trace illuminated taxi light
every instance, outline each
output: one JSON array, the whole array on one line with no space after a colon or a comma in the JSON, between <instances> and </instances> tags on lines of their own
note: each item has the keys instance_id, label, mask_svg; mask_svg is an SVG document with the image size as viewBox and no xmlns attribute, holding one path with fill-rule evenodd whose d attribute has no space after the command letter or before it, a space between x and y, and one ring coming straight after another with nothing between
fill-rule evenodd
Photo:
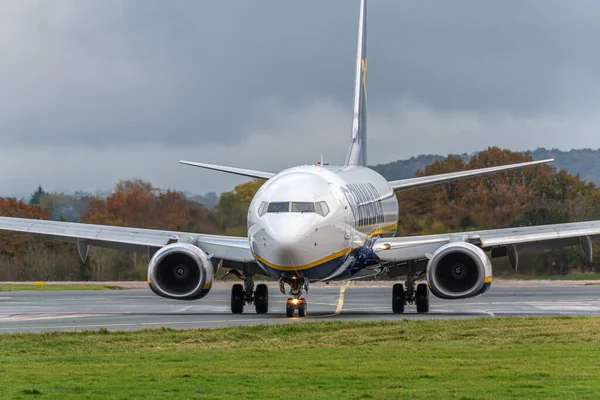
<instances>
[{"instance_id":1,"label":"illuminated taxi light","mask_svg":"<svg viewBox=\"0 0 600 400\"><path fill-rule=\"evenodd\" d=\"M294 305L297 305L299 301L298 299L293 299L292 302Z\"/></svg>"}]
</instances>

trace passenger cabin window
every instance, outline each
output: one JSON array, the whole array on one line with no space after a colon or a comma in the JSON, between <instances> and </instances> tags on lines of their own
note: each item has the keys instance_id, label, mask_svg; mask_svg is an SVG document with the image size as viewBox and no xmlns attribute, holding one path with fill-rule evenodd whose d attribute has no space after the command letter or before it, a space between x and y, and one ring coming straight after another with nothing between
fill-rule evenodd
<instances>
[{"instance_id":1,"label":"passenger cabin window","mask_svg":"<svg viewBox=\"0 0 600 400\"><path fill-rule=\"evenodd\" d=\"M292 202L292 212L298 212L303 213L307 212L314 213L315 211L315 204L310 202Z\"/></svg>"},{"instance_id":2,"label":"passenger cabin window","mask_svg":"<svg viewBox=\"0 0 600 400\"><path fill-rule=\"evenodd\" d=\"M268 213L272 213L289 212L289 208L290 204L289 202L273 202L268 205L267 211Z\"/></svg>"}]
</instances>

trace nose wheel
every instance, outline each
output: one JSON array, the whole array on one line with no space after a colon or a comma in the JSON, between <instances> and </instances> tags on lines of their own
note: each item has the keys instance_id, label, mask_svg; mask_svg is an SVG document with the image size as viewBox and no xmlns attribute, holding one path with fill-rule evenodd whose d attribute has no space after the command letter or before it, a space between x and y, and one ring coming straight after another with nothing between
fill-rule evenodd
<instances>
[{"instance_id":1,"label":"nose wheel","mask_svg":"<svg viewBox=\"0 0 600 400\"><path fill-rule=\"evenodd\" d=\"M294 317L294 314L297 310L298 317L305 317L307 310L307 304L306 299L302 298L298 299L294 298L289 298L286 303L286 314L288 318Z\"/></svg>"},{"instance_id":2,"label":"nose wheel","mask_svg":"<svg viewBox=\"0 0 600 400\"><path fill-rule=\"evenodd\" d=\"M289 295L294 296L286 300L286 316L290 318L294 316L297 311L297 317L305 317L307 313L307 303L306 299L301 297L304 289L308 294L309 280L296 277L292 279L279 279L279 285L281 293L286 294L285 288L285 284L290 285Z\"/></svg>"}]
</instances>

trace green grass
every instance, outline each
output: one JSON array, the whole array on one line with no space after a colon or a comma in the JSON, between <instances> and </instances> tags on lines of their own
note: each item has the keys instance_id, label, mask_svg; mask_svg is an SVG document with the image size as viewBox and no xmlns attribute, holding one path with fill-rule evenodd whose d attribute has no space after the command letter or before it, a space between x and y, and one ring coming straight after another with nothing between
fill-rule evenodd
<instances>
[{"instance_id":1,"label":"green grass","mask_svg":"<svg viewBox=\"0 0 600 400\"><path fill-rule=\"evenodd\" d=\"M89 284L47 284L43 285L23 284L0 284L0 292L21 291L60 291L83 290L119 290L123 288L115 285Z\"/></svg>"},{"instance_id":2,"label":"green grass","mask_svg":"<svg viewBox=\"0 0 600 400\"><path fill-rule=\"evenodd\" d=\"M428 399L597 398L600 391L600 318L572 317L546 318L497 318L458 320L407 320L395 322L326 322L179 331L168 329L110 333L106 331L77 333L15 334L0 335L0 377L3 398L42 398L125 399L302 398L350 399L406 397Z\"/></svg>"}]
</instances>

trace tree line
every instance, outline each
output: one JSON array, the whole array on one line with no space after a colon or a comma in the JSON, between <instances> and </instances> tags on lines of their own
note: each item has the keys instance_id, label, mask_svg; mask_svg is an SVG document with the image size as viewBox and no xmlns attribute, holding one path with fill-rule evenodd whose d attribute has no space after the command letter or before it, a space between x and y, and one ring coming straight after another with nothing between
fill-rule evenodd
<instances>
[{"instance_id":1,"label":"tree line","mask_svg":"<svg viewBox=\"0 0 600 400\"><path fill-rule=\"evenodd\" d=\"M600 189L593 183L585 181L563 169L558 170L549 164L522 169L397 193L400 208L398 235L403 236L593 220L600 220ZM40 185L28 201L0 197L0 215L7 216L202 233L245 236L248 206L263 181L255 180L236 186L234 190L221 195L215 207L210 209L179 191L159 189L144 180L119 180L110 196L100 197L78 192L72 194L46 193ZM81 263L74 245L50 240L41 236L0 231L0 280L120 280L145 279L148 257L114 250L92 248L86 263ZM532 155L491 147L467 159L463 156L451 156L437 160L416 174L421 176L528 161ZM520 272L534 275L576 269L595 270L599 264L588 262L579 249L555 250L521 257ZM509 273L510 268L506 262L494 260L495 274Z\"/></svg>"}]
</instances>

